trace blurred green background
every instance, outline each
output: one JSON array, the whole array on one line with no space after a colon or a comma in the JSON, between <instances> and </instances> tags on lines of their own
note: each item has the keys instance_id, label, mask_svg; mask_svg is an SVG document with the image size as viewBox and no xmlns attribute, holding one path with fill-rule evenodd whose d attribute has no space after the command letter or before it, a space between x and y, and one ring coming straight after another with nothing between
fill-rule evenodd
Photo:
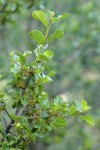
<instances>
[{"instance_id":1,"label":"blurred green background","mask_svg":"<svg viewBox=\"0 0 100 150\"><path fill-rule=\"evenodd\" d=\"M54 51L55 55L51 64L52 68L57 72L54 78L54 82L50 83L46 88L50 95L50 97L54 97L57 95L61 95L67 102L72 103L75 99L77 100L86 99L93 108L89 112L94 118L96 122L94 127L88 127L84 122L79 120L76 118L67 118L68 126L65 128L59 130L53 131L50 135L43 139L38 140L35 145L33 144L30 145L30 149L39 150L100 150L100 1L98 0L35 0L0 0L0 73L6 74L4 79L0 81L0 88L6 91L5 86L7 81L9 77L9 68L10 64L9 53L11 51L20 51L29 50L33 51L36 45L31 40L27 33L33 29L37 29L44 30L41 24L40 28L40 23L34 20L31 15L33 10L38 9L46 10L47 9L55 11L57 15L62 14L66 12L71 14L67 19L54 25L54 29L59 26L59 29L63 29L65 34L64 38L60 40L56 40L50 43L49 47Z\"/></svg>"}]
</instances>

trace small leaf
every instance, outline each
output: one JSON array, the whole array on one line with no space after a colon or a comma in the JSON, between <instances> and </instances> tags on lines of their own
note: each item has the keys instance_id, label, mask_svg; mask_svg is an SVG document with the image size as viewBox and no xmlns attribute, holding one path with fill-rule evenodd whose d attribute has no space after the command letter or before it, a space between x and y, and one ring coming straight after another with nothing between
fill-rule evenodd
<instances>
[{"instance_id":1,"label":"small leaf","mask_svg":"<svg viewBox=\"0 0 100 150\"><path fill-rule=\"evenodd\" d=\"M50 101L47 99L43 99L45 98L39 100L40 104L43 109L47 109L50 108Z\"/></svg>"},{"instance_id":2,"label":"small leaf","mask_svg":"<svg viewBox=\"0 0 100 150\"><path fill-rule=\"evenodd\" d=\"M34 126L36 128L40 128L41 126L41 125L38 121L34 121L33 127Z\"/></svg>"},{"instance_id":3,"label":"small leaf","mask_svg":"<svg viewBox=\"0 0 100 150\"><path fill-rule=\"evenodd\" d=\"M10 150L9 147L8 143L7 142L3 142L2 146L2 150Z\"/></svg>"},{"instance_id":4,"label":"small leaf","mask_svg":"<svg viewBox=\"0 0 100 150\"><path fill-rule=\"evenodd\" d=\"M47 50L43 53L46 57L51 58L52 58L53 54L53 52L49 50Z\"/></svg>"},{"instance_id":5,"label":"small leaf","mask_svg":"<svg viewBox=\"0 0 100 150\"><path fill-rule=\"evenodd\" d=\"M87 100L86 102L83 98L82 102L83 110L86 111L90 109L91 107L87 105Z\"/></svg>"},{"instance_id":6,"label":"small leaf","mask_svg":"<svg viewBox=\"0 0 100 150\"><path fill-rule=\"evenodd\" d=\"M50 71L48 75L50 77L55 75L55 72L54 71Z\"/></svg>"},{"instance_id":7,"label":"small leaf","mask_svg":"<svg viewBox=\"0 0 100 150\"><path fill-rule=\"evenodd\" d=\"M52 80L50 77L43 75L43 83L51 82Z\"/></svg>"},{"instance_id":8,"label":"small leaf","mask_svg":"<svg viewBox=\"0 0 100 150\"><path fill-rule=\"evenodd\" d=\"M41 60L45 60L47 63L49 60L46 56L41 54L40 56L39 54L38 58Z\"/></svg>"},{"instance_id":9,"label":"small leaf","mask_svg":"<svg viewBox=\"0 0 100 150\"><path fill-rule=\"evenodd\" d=\"M61 30L57 30L52 34L54 35L51 35L48 39L48 41L50 41L56 38L62 38L64 36L64 32Z\"/></svg>"},{"instance_id":10,"label":"small leaf","mask_svg":"<svg viewBox=\"0 0 100 150\"><path fill-rule=\"evenodd\" d=\"M61 116L57 118L56 119L54 122L54 124L57 124L59 126L66 126L67 125L66 120L66 118L62 116Z\"/></svg>"},{"instance_id":11,"label":"small leaf","mask_svg":"<svg viewBox=\"0 0 100 150\"><path fill-rule=\"evenodd\" d=\"M53 11L48 10L51 20L55 15L55 12Z\"/></svg>"},{"instance_id":12,"label":"small leaf","mask_svg":"<svg viewBox=\"0 0 100 150\"><path fill-rule=\"evenodd\" d=\"M69 110L69 115L73 115L74 114L77 112L76 107L72 105Z\"/></svg>"},{"instance_id":13,"label":"small leaf","mask_svg":"<svg viewBox=\"0 0 100 150\"><path fill-rule=\"evenodd\" d=\"M44 12L41 10L36 10L34 11L33 11L32 15L35 19L40 20L47 28L48 22L46 19Z\"/></svg>"},{"instance_id":14,"label":"small leaf","mask_svg":"<svg viewBox=\"0 0 100 150\"><path fill-rule=\"evenodd\" d=\"M17 54L20 58L21 63L24 65L26 63L26 59L25 56L20 53L17 53Z\"/></svg>"},{"instance_id":15,"label":"small leaf","mask_svg":"<svg viewBox=\"0 0 100 150\"><path fill-rule=\"evenodd\" d=\"M47 118L49 115L47 111L48 110L44 110L44 112L43 110L40 116L42 117L40 118Z\"/></svg>"},{"instance_id":16,"label":"small leaf","mask_svg":"<svg viewBox=\"0 0 100 150\"><path fill-rule=\"evenodd\" d=\"M28 55L32 54L32 52L28 50L24 52L24 56L28 56Z\"/></svg>"},{"instance_id":17,"label":"small leaf","mask_svg":"<svg viewBox=\"0 0 100 150\"><path fill-rule=\"evenodd\" d=\"M75 99L75 103L76 109L77 111L82 112L83 110L82 103L76 100Z\"/></svg>"},{"instance_id":18,"label":"small leaf","mask_svg":"<svg viewBox=\"0 0 100 150\"><path fill-rule=\"evenodd\" d=\"M32 39L36 41L39 45L43 44L45 40L44 35L42 34L43 33L37 30L32 30L29 34Z\"/></svg>"},{"instance_id":19,"label":"small leaf","mask_svg":"<svg viewBox=\"0 0 100 150\"><path fill-rule=\"evenodd\" d=\"M16 74L20 72L21 71L21 67L22 66L18 65L13 67L9 70L13 73Z\"/></svg>"},{"instance_id":20,"label":"small leaf","mask_svg":"<svg viewBox=\"0 0 100 150\"><path fill-rule=\"evenodd\" d=\"M71 14L65 13L64 15L60 15L56 18L51 19L54 21L52 22L56 22L65 18L69 16Z\"/></svg>"},{"instance_id":21,"label":"small leaf","mask_svg":"<svg viewBox=\"0 0 100 150\"><path fill-rule=\"evenodd\" d=\"M28 103L29 102L27 97L25 95L23 98L22 96L21 102L23 105L27 105Z\"/></svg>"},{"instance_id":22,"label":"small leaf","mask_svg":"<svg viewBox=\"0 0 100 150\"><path fill-rule=\"evenodd\" d=\"M81 118L91 125L94 126L95 122L94 119L89 116L80 116L80 118Z\"/></svg>"},{"instance_id":23,"label":"small leaf","mask_svg":"<svg viewBox=\"0 0 100 150\"><path fill-rule=\"evenodd\" d=\"M49 131L53 130L52 129L52 127L47 124L43 124L44 127Z\"/></svg>"},{"instance_id":24,"label":"small leaf","mask_svg":"<svg viewBox=\"0 0 100 150\"><path fill-rule=\"evenodd\" d=\"M41 138L47 135L45 134L39 133L35 133L36 137L40 137Z\"/></svg>"},{"instance_id":25,"label":"small leaf","mask_svg":"<svg viewBox=\"0 0 100 150\"><path fill-rule=\"evenodd\" d=\"M37 57L39 53L39 49L37 47L34 51L34 52L36 55Z\"/></svg>"}]
</instances>

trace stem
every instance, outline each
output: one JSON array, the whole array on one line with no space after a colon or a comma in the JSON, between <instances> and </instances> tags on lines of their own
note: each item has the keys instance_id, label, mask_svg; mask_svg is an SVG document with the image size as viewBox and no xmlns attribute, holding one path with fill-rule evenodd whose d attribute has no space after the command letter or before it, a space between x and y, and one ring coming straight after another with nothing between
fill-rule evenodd
<instances>
[{"instance_id":1,"label":"stem","mask_svg":"<svg viewBox=\"0 0 100 150\"><path fill-rule=\"evenodd\" d=\"M13 124L14 124L14 120L11 120L11 121L7 127L6 130L7 135L8 134L10 130L11 129ZM30 76L29 78L27 78L26 82L25 87L22 92L21 97L23 96L27 87L27 85L28 85L31 78ZM19 113L19 109L17 109L15 114L18 115ZM23 107L21 113L24 111ZM25 105L24 107L26 108Z\"/></svg>"},{"instance_id":2,"label":"stem","mask_svg":"<svg viewBox=\"0 0 100 150\"><path fill-rule=\"evenodd\" d=\"M45 44L47 40L48 35L50 30L51 24L52 26L52 21L50 21L50 24L48 26L46 31L44 43L41 45L39 52L39 55L42 51L43 47ZM34 62L35 65L38 60L38 55Z\"/></svg>"},{"instance_id":3,"label":"stem","mask_svg":"<svg viewBox=\"0 0 100 150\"><path fill-rule=\"evenodd\" d=\"M9 114L6 108L5 107L5 111L7 115L8 115L11 120L12 120L12 119Z\"/></svg>"}]
</instances>

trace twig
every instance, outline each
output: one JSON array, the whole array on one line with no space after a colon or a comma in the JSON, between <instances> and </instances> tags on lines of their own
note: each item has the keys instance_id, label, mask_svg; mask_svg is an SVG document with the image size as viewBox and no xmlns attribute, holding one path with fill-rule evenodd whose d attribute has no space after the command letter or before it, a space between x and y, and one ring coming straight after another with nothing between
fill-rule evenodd
<instances>
[{"instance_id":1,"label":"twig","mask_svg":"<svg viewBox=\"0 0 100 150\"><path fill-rule=\"evenodd\" d=\"M11 120L12 120L12 119L8 112L6 108L4 109L7 114Z\"/></svg>"},{"instance_id":2,"label":"twig","mask_svg":"<svg viewBox=\"0 0 100 150\"><path fill-rule=\"evenodd\" d=\"M28 84L29 84L31 77L28 77L26 81L25 87L22 92L21 96L22 98L26 90ZM11 120L11 121L7 127L6 130L7 135L8 134L12 126L13 123L14 125L14 120ZM21 112L19 112L18 108L15 113L16 115L20 114L20 116L25 109L26 107L24 105L25 108L22 108Z\"/></svg>"},{"instance_id":3,"label":"twig","mask_svg":"<svg viewBox=\"0 0 100 150\"><path fill-rule=\"evenodd\" d=\"M26 105L22 108L22 110L16 115L20 116L22 114L29 104L28 104Z\"/></svg>"},{"instance_id":4,"label":"twig","mask_svg":"<svg viewBox=\"0 0 100 150\"><path fill-rule=\"evenodd\" d=\"M9 131L9 133L15 136L17 136L17 135Z\"/></svg>"}]
</instances>

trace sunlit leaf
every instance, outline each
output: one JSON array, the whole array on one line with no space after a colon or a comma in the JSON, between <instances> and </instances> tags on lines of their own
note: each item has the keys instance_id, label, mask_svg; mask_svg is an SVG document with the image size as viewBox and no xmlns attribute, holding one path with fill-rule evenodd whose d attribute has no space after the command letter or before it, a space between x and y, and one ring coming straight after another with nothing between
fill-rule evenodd
<instances>
[{"instance_id":1,"label":"sunlit leaf","mask_svg":"<svg viewBox=\"0 0 100 150\"><path fill-rule=\"evenodd\" d=\"M50 41L56 38L62 38L64 36L64 32L61 30L57 30L52 34L54 35L51 35L48 39L48 41Z\"/></svg>"},{"instance_id":2,"label":"sunlit leaf","mask_svg":"<svg viewBox=\"0 0 100 150\"><path fill-rule=\"evenodd\" d=\"M36 41L39 45L43 44L45 39L43 34L41 34L43 33L37 30L32 30L29 34L32 39Z\"/></svg>"},{"instance_id":3,"label":"sunlit leaf","mask_svg":"<svg viewBox=\"0 0 100 150\"><path fill-rule=\"evenodd\" d=\"M95 122L94 119L89 116L80 116L80 118L81 118L91 125L94 126Z\"/></svg>"},{"instance_id":4,"label":"sunlit leaf","mask_svg":"<svg viewBox=\"0 0 100 150\"><path fill-rule=\"evenodd\" d=\"M51 19L54 21L52 22L56 22L65 18L69 16L71 14L65 13L64 15L60 15L56 18Z\"/></svg>"},{"instance_id":5,"label":"sunlit leaf","mask_svg":"<svg viewBox=\"0 0 100 150\"><path fill-rule=\"evenodd\" d=\"M53 54L53 52L49 50L46 50L43 54L49 58L52 58Z\"/></svg>"},{"instance_id":6,"label":"sunlit leaf","mask_svg":"<svg viewBox=\"0 0 100 150\"><path fill-rule=\"evenodd\" d=\"M48 21L46 19L44 12L41 10L36 10L34 11L33 11L32 15L35 19L40 20L46 27L48 25Z\"/></svg>"},{"instance_id":7,"label":"sunlit leaf","mask_svg":"<svg viewBox=\"0 0 100 150\"><path fill-rule=\"evenodd\" d=\"M24 52L24 56L29 56L27 55L33 54L31 53L33 52L28 50Z\"/></svg>"}]
</instances>

